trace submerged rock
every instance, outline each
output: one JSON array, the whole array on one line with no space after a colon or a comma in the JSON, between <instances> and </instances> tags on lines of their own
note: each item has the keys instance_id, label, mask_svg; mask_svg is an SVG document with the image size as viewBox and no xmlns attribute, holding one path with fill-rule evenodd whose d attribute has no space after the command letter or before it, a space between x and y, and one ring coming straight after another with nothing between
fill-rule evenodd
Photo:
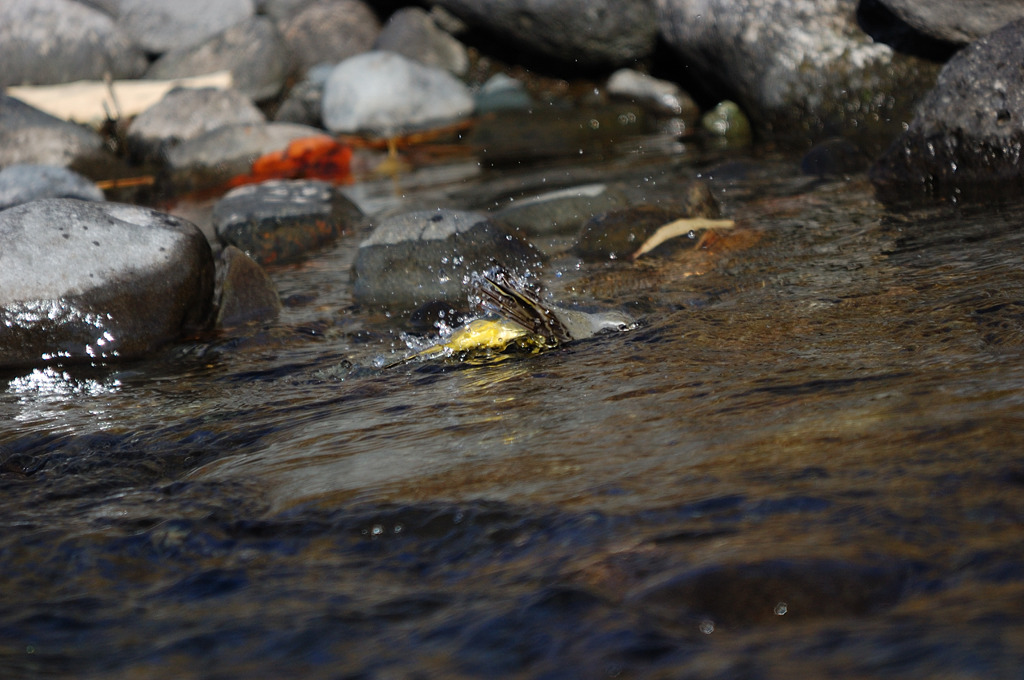
<instances>
[{"instance_id":1,"label":"submerged rock","mask_svg":"<svg viewBox=\"0 0 1024 680\"><path fill-rule=\"evenodd\" d=\"M104 155L105 147L103 139L94 131L56 118L12 97L0 93L0 168L19 163L66 166L76 161L91 159Z\"/></svg>"},{"instance_id":2,"label":"submerged rock","mask_svg":"<svg viewBox=\"0 0 1024 680\"><path fill-rule=\"evenodd\" d=\"M34 0L30 2L4 2L0 4L0 86L57 84L79 80L100 80L108 73L115 79L136 78L146 69L145 54L117 27L112 19L101 12L69 0Z\"/></svg>"},{"instance_id":3,"label":"submerged rock","mask_svg":"<svg viewBox=\"0 0 1024 680\"><path fill-rule=\"evenodd\" d=\"M1010 22L1024 17L1024 4L1017 0L930 0L924 3L917 0L877 0L908 24L923 33L936 39L962 44L969 43L990 33Z\"/></svg>"},{"instance_id":4,"label":"submerged rock","mask_svg":"<svg viewBox=\"0 0 1024 680\"><path fill-rule=\"evenodd\" d=\"M279 315L282 305L275 285L265 271L254 261L238 248L229 245L222 250L218 260L216 294L217 299L215 325L219 328L230 328L248 323L273 320Z\"/></svg>"},{"instance_id":5,"label":"submerged rock","mask_svg":"<svg viewBox=\"0 0 1024 680\"><path fill-rule=\"evenodd\" d=\"M158 54L195 45L239 22L252 17L255 12L254 0L176 0L172 2L153 2L149 0L120 0L119 6L118 25L149 53Z\"/></svg>"},{"instance_id":6,"label":"submerged rock","mask_svg":"<svg viewBox=\"0 0 1024 680\"><path fill-rule=\"evenodd\" d=\"M180 335L183 330L205 322L211 301L214 281L213 260L209 245L197 227L181 219L149 209L115 203L99 203L68 199L44 199L0 211L0 302L0 365L23 365L49 361L84 361L143 355Z\"/></svg>"},{"instance_id":7,"label":"submerged rock","mask_svg":"<svg viewBox=\"0 0 1024 680\"><path fill-rule=\"evenodd\" d=\"M362 212L333 185L327 182L312 180L281 181L277 180L235 188L214 204L213 220L218 238L224 243L238 247L260 264L284 263L298 259L331 242L345 232L353 229L362 218Z\"/></svg>"},{"instance_id":8,"label":"submerged rock","mask_svg":"<svg viewBox=\"0 0 1024 680\"><path fill-rule=\"evenodd\" d=\"M494 213L495 220L511 229L528 235L562 233L569 233L577 230L587 221L608 211L626 205L626 198L622 193L603 184L591 184L548 192L510 201L509 205Z\"/></svg>"},{"instance_id":9,"label":"submerged rock","mask_svg":"<svg viewBox=\"0 0 1024 680\"><path fill-rule=\"evenodd\" d=\"M102 191L90 180L79 174L61 166L22 164L15 164L0 170L0 211L30 201L45 198L74 198L93 201L104 201L105 197Z\"/></svg>"},{"instance_id":10,"label":"submerged rock","mask_svg":"<svg viewBox=\"0 0 1024 680\"><path fill-rule=\"evenodd\" d=\"M464 117L473 111L473 99L467 87L446 70L427 66L392 52L372 51L347 59L333 70L325 85L322 104L323 123L333 132L375 131L387 135L405 129Z\"/></svg>"},{"instance_id":11,"label":"submerged rock","mask_svg":"<svg viewBox=\"0 0 1024 680\"><path fill-rule=\"evenodd\" d=\"M280 21L279 27L286 43L302 69L307 69L319 63L336 63L371 49L380 31L380 23L372 9L365 3L358 0L315 0L298 9L295 13Z\"/></svg>"},{"instance_id":12,"label":"submerged rock","mask_svg":"<svg viewBox=\"0 0 1024 680\"><path fill-rule=\"evenodd\" d=\"M1024 170L1019 163L1024 142L1024 75L1020 66L1024 61L1024 20L1019 20L964 48L944 66L934 88L920 104L908 129L899 136L871 169L871 177L883 199L897 201L930 195L947 198L1005 196L1010 188L1018 191L1024 187Z\"/></svg>"},{"instance_id":13,"label":"submerged rock","mask_svg":"<svg viewBox=\"0 0 1024 680\"><path fill-rule=\"evenodd\" d=\"M484 213L438 209L403 214L381 221L359 248L354 265L354 296L357 302L411 308L429 302L440 301L455 305L464 304L471 289L470 273L481 271L496 263L514 271L520 271L537 265L538 253L532 246L502 231Z\"/></svg>"}]
</instances>

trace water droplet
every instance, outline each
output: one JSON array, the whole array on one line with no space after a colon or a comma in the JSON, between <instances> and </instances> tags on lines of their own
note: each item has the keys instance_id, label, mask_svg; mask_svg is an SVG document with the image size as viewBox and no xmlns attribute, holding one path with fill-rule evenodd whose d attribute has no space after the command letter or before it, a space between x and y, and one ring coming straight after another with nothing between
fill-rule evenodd
<instances>
[{"instance_id":1,"label":"water droplet","mask_svg":"<svg viewBox=\"0 0 1024 680\"><path fill-rule=\"evenodd\" d=\"M786 602L780 602L775 605L774 609L774 613L779 616L784 616L788 611L788 607Z\"/></svg>"},{"instance_id":2,"label":"water droplet","mask_svg":"<svg viewBox=\"0 0 1024 680\"><path fill-rule=\"evenodd\" d=\"M706 634L711 634L714 630L714 625L713 621L709 620L704 620L700 622L699 627L700 632Z\"/></svg>"}]
</instances>

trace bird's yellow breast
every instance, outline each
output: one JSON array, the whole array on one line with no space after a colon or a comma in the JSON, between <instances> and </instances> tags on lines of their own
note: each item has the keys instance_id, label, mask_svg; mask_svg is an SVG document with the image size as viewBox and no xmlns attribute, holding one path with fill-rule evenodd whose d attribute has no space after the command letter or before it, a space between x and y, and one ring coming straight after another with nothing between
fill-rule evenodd
<instances>
[{"instance_id":1,"label":"bird's yellow breast","mask_svg":"<svg viewBox=\"0 0 1024 680\"><path fill-rule=\"evenodd\" d=\"M424 353L444 352L452 354L471 351L502 350L514 341L528 335L528 331L521 326L503 318L491 319L482 318L474 320L454 330L451 336L447 338L444 342L427 349Z\"/></svg>"}]
</instances>

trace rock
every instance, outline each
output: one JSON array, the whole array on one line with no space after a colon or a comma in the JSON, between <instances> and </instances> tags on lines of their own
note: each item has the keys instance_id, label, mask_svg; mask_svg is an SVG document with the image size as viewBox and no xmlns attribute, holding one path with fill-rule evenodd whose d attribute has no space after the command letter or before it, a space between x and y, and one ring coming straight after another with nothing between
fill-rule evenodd
<instances>
[{"instance_id":1,"label":"rock","mask_svg":"<svg viewBox=\"0 0 1024 680\"><path fill-rule=\"evenodd\" d=\"M578 230L585 222L608 211L626 204L625 195L603 184L591 184L548 192L510 201L509 205L492 214L495 221L509 229L529 235L569 233Z\"/></svg>"},{"instance_id":2,"label":"rock","mask_svg":"<svg viewBox=\"0 0 1024 680\"><path fill-rule=\"evenodd\" d=\"M333 185L327 182L312 180L276 180L236 188L229 192L216 203L213 210L213 222L219 241L238 247L260 264L275 264L293 261L331 242L347 231L351 231L361 220L363 213Z\"/></svg>"},{"instance_id":3,"label":"rock","mask_svg":"<svg viewBox=\"0 0 1024 680\"><path fill-rule=\"evenodd\" d=\"M992 32L1010 22L1024 17L1024 4L1016 0L932 0L926 3L915 0L877 0L883 5L912 27L933 38L959 44L967 44Z\"/></svg>"},{"instance_id":4,"label":"rock","mask_svg":"<svg viewBox=\"0 0 1024 680\"><path fill-rule=\"evenodd\" d=\"M118 24L133 40L149 53L158 54L195 45L254 15L255 8L252 0L177 0L173 2L153 2L149 0L121 0L119 9Z\"/></svg>"},{"instance_id":5,"label":"rock","mask_svg":"<svg viewBox=\"0 0 1024 680\"><path fill-rule=\"evenodd\" d=\"M59 361L83 361L143 355L180 335L182 330L205 323L214 283L213 258L207 241L193 224L150 209L115 203L100 203L66 199L42 199L0 212L0 287L0 363L7 366Z\"/></svg>"},{"instance_id":6,"label":"rock","mask_svg":"<svg viewBox=\"0 0 1024 680\"><path fill-rule=\"evenodd\" d=\"M233 87L255 101L264 101L279 94L289 73L291 56L284 41L272 22L264 17L252 17L230 27L199 44L168 52L155 62L146 73L147 79L170 79L228 70L232 75Z\"/></svg>"},{"instance_id":7,"label":"rock","mask_svg":"<svg viewBox=\"0 0 1024 680\"><path fill-rule=\"evenodd\" d=\"M349 58L339 64L331 73L324 87L322 116L326 127L333 132L375 131L386 135L405 129L425 126L467 116L473 111L473 99L467 87L447 71L427 66L391 52L372 51Z\"/></svg>"},{"instance_id":8,"label":"rock","mask_svg":"<svg viewBox=\"0 0 1024 680\"><path fill-rule=\"evenodd\" d=\"M28 84L54 84L80 80L101 79L109 72L114 79L136 78L145 70L147 62L144 53L121 32L110 17L101 12L69 0L34 0L30 2L0 2L0 74L0 89L6 86Z\"/></svg>"},{"instance_id":9,"label":"rock","mask_svg":"<svg viewBox=\"0 0 1024 680\"><path fill-rule=\"evenodd\" d=\"M867 170L870 160L856 144L846 138L831 138L816 145L804 155L801 161L801 170L804 174L826 178L843 177Z\"/></svg>"},{"instance_id":10,"label":"rock","mask_svg":"<svg viewBox=\"0 0 1024 680\"><path fill-rule=\"evenodd\" d=\"M502 110L522 111L530 108L534 103L523 82L503 73L496 73L485 82L474 95L475 108L477 115Z\"/></svg>"},{"instance_id":11,"label":"rock","mask_svg":"<svg viewBox=\"0 0 1024 680\"><path fill-rule=\"evenodd\" d=\"M838 134L878 148L899 131L911 115L913 105L924 93L939 67L932 62L900 53L864 32L858 23L858 0L822 0L813 3L800 0L656 0L664 41L679 54L688 78L703 82L712 92L730 93L750 118L759 133L802 143Z\"/></svg>"},{"instance_id":12,"label":"rock","mask_svg":"<svg viewBox=\"0 0 1024 680\"><path fill-rule=\"evenodd\" d=\"M661 226L680 218L704 217L714 219L720 216L719 206L707 184L699 180L694 180L681 186L672 204L658 206L648 205L633 206L611 211L591 219L580 229L574 252L586 261L599 261L629 257ZM655 254L684 242L691 244L695 242L676 239L655 250Z\"/></svg>"},{"instance_id":13,"label":"rock","mask_svg":"<svg viewBox=\"0 0 1024 680\"><path fill-rule=\"evenodd\" d=\"M180 188L200 188L220 183L236 175L248 174L254 160L265 154L283 149L296 139L324 134L322 130L303 125L288 123L255 123L250 124L222 126L168 149L166 156L174 184Z\"/></svg>"},{"instance_id":14,"label":"rock","mask_svg":"<svg viewBox=\"0 0 1024 680\"><path fill-rule=\"evenodd\" d=\"M302 69L307 69L317 64L326 62L335 64L353 56L370 50L380 31L380 23L376 15L365 3L358 0L317 0L308 4L290 18L281 21L280 29L286 43Z\"/></svg>"},{"instance_id":15,"label":"rock","mask_svg":"<svg viewBox=\"0 0 1024 680\"><path fill-rule=\"evenodd\" d=\"M276 121L297 123L314 126L321 125L322 96L324 85L334 66L333 64L320 64L309 69L304 80L292 87L287 96L278 109L274 117Z\"/></svg>"},{"instance_id":16,"label":"rock","mask_svg":"<svg viewBox=\"0 0 1024 680\"><path fill-rule=\"evenodd\" d=\"M248 323L269 321L277 318L282 307L276 287L265 271L254 261L238 248L230 245L223 249L218 259L216 291L217 308L215 324L219 328L230 328Z\"/></svg>"},{"instance_id":17,"label":"rock","mask_svg":"<svg viewBox=\"0 0 1024 680\"><path fill-rule=\"evenodd\" d=\"M920 198L929 195L953 199L999 197L1024 186L1024 172L1020 164L1020 151L1024 138L1024 78L1020 66L1024 59L1024 20L1018 20L961 50L943 68L932 91L922 100L910 125L871 168L870 175L883 199L890 201Z\"/></svg>"},{"instance_id":18,"label":"rock","mask_svg":"<svg viewBox=\"0 0 1024 680\"><path fill-rule=\"evenodd\" d=\"M484 30L488 35L507 43L518 51L526 50L543 59L555 59L563 64L586 69L625 65L647 57L654 49L657 33L657 19L650 0L441 0L436 3L475 28Z\"/></svg>"},{"instance_id":19,"label":"rock","mask_svg":"<svg viewBox=\"0 0 1024 680\"><path fill-rule=\"evenodd\" d=\"M610 76L606 85L608 93L613 96L630 100L647 107L658 113L681 117L691 126L699 119L699 108L692 98L674 83L664 80L630 69L620 69Z\"/></svg>"},{"instance_id":20,"label":"rock","mask_svg":"<svg viewBox=\"0 0 1024 680\"><path fill-rule=\"evenodd\" d=\"M73 198L92 201L104 201L105 197L102 191L90 180L79 174L61 166L22 164L15 164L0 170L0 210L38 199L47 198Z\"/></svg>"},{"instance_id":21,"label":"rock","mask_svg":"<svg viewBox=\"0 0 1024 680\"><path fill-rule=\"evenodd\" d=\"M374 49L397 53L429 66L440 68L459 76L465 75L469 67L469 58L467 49L461 42L440 28L430 14L420 8L410 7L398 10L389 18L375 42Z\"/></svg>"},{"instance_id":22,"label":"rock","mask_svg":"<svg viewBox=\"0 0 1024 680\"><path fill-rule=\"evenodd\" d=\"M261 111L245 96L234 90L223 90L211 88L189 89L182 88L171 91L156 104L137 116L127 128L126 142L136 160L164 160L168 149L222 126L236 124L262 123L265 119Z\"/></svg>"},{"instance_id":23,"label":"rock","mask_svg":"<svg viewBox=\"0 0 1024 680\"><path fill-rule=\"evenodd\" d=\"M739 106L734 102L726 100L719 103L702 117L701 124L704 130L712 135L732 144L741 145L749 144L752 140L752 130L748 119Z\"/></svg>"},{"instance_id":24,"label":"rock","mask_svg":"<svg viewBox=\"0 0 1024 680\"><path fill-rule=\"evenodd\" d=\"M94 131L53 117L12 97L0 94L0 168L19 163L66 166L76 161L98 157L104 153L105 147L103 139Z\"/></svg>"},{"instance_id":25,"label":"rock","mask_svg":"<svg viewBox=\"0 0 1024 680\"><path fill-rule=\"evenodd\" d=\"M354 265L354 298L358 303L412 308L428 302L441 301L457 306L464 304L470 292L469 274L486 268L496 261L514 272L537 266L538 254L532 247L501 230L482 213L439 209L408 213L385 219L378 224L370 236L360 245Z\"/></svg>"}]
</instances>

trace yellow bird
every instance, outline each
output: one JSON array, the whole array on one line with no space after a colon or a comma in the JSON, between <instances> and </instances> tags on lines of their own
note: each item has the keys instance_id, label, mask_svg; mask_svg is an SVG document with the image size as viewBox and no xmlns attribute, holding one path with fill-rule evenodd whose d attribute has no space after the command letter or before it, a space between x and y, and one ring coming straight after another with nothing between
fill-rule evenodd
<instances>
[{"instance_id":1,"label":"yellow bird","mask_svg":"<svg viewBox=\"0 0 1024 680\"><path fill-rule=\"evenodd\" d=\"M489 314L458 327L435 344L383 367L390 368L418 358L433 358L471 352L500 352L512 344L537 351L555 347L571 341L587 338L604 331L625 331L636 326L635 320L622 312L614 311L591 313L567 309L544 303L529 287L525 280L500 268L494 268L479 276L477 282L477 295L472 299Z\"/></svg>"}]
</instances>

